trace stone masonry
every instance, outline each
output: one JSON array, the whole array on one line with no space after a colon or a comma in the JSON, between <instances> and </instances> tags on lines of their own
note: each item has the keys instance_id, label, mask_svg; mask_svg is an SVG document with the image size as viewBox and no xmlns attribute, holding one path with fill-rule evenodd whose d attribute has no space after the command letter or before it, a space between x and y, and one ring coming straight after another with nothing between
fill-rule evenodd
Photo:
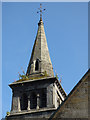
<instances>
[{"instance_id":1,"label":"stone masonry","mask_svg":"<svg viewBox=\"0 0 90 120\"><path fill-rule=\"evenodd\" d=\"M90 81L90 68L87 72L78 83L69 94L66 98L64 102L62 102L62 103L59 107L53 114L50 118L50 120L54 120L57 119L55 120L59 119L64 120L66 118L70 118L68 119L73 118L76 120L76 118L82 119L83 118L89 120L88 118L90 118L89 115L90 111L89 110L89 99L90 95L89 93L90 87L90 83L89 85Z\"/></svg>"},{"instance_id":2,"label":"stone masonry","mask_svg":"<svg viewBox=\"0 0 90 120\"><path fill-rule=\"evenodd\" d=\"M10 114L10 116L8 116L8 120L19 120L19 119L24 117L25 120L29 119L30 118L49 118L51 115L57 108L62 102L65 99L66 95L60 84L56 78L54 77L52 78L47 78L36 80L31 81L31 80L21 82L17 82L10 84L10 88L11 87L13 91L11 92L13 92L12 101L12 108ZM21 99L23 94L26 94L25 100L27 97L27 100L25 102L24 107L26 104L26 108L25 109L21 109L23 108L21 104ZM35 92L36 98L36 107L34 108L32 107L33 103L32 99L29 99L32 97L32 93L34 94ZM44 97L43 102L40 96L42 96L43 92L43 90L45 91L46 95L46 97ZM45 100L45 106L42 106L42 101L43 103L43 105ZM57 93L58 91L58 95ZM27 105L26 103L27 102Z\"/></svg>"},{"instance_id":3,"label":"stone masonry","mask_svg":"<svg viewBox=\"0 0 90 120\"><path fill-rule=\"evenodd\" d=\"M36 38L33 48L32 52L31 57L27 71L27 74L34 74L35 76L35 73L41 73L46 72L49 76L53 77L54 76L53 69L49 54L47 43L45 34L44 29L43 22L41 19L38 24L38 29ZM39 63L39 70L37 71L35 71L35 63L37 59Z\"/></svg>"},{"instance_id":4,"label":"stone masonry","mask_svg":"<svg viewBox=\"0 0 90 120\"><path fill-rule=\"evenodd\" d=\"M66 94L57 78L55 77L54 76L53 69L49 54L46 38L44 30L43 22L41 18L38 24L38 29L35 41L32 52L31 57L27 70L26 74L26 78L18 80L9 85L12 90L12 106L11 111L9 116L7 116L7 120L27 120L36 118L40 119L49 118L51 115L64 100L66 98ZM27 78L28 76L28 80Z\"/></svg>"}]
</instances>

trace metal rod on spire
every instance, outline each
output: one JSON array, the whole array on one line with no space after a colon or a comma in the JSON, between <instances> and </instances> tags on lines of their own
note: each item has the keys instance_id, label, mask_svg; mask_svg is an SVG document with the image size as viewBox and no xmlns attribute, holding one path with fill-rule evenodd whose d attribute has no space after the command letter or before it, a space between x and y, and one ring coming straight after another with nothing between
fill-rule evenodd
<instances>
[{"instance_id":1,"label":"metal rod on spire","mask_svg":"<svg viewBox=\"0 0 90 120\"><path fill-rule=\"evenodd\" d=\"M40 13L40 20L42 20L42 15L43 11L47 10L46 9L42 9L42 4L40 4L40 8L37 8L40 10L36 12L39 13Z\"/></svg>"},{"instance_id":2,"label":"metal rod on spire","mask_svg":"<svg viewBox=\"0 0 90 120\"><path fill-rule=\"evenodd\" d=\"M40 21L42 18L42 4L40 4Z\"/></svg>"}]
</instances>

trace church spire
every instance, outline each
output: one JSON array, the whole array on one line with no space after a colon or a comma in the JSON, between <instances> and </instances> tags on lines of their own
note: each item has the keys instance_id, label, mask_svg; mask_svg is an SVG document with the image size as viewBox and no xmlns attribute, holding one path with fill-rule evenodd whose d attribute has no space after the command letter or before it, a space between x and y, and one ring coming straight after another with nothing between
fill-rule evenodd
<instances>
[{"instance_id":1,"label":"church spire","mask_svg":"<svg viewBox=\"0 0 90 120\"><path fill-rule=\"evenodd\" d=\"M54 76L53 69L51 61L49 54L47 43L45 34L44 27L42 19L42 7L40 4L40 10L39 8L40 12L39 10L40 14L40 20L38 24L38 29L36 37L33 48L29 64L27 69L27 73L25 74L31 75L35 75L40 74L38 75L45 73L49 76L52 77Z\"/></svg>"}]
</instances>

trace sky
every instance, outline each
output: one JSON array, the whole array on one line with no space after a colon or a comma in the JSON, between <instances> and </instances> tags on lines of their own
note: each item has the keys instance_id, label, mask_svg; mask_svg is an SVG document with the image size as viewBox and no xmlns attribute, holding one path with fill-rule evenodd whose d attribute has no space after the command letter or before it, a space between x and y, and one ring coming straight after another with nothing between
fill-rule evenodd
<instances>
[{"instance_id":1,"label":"sky","mask_svg":"<svg viewBox=\"0 0 90 120\"><path fill-rule=\"evenodd\" d=\"M59 77L59 81L61 78L61 84L67 94L68 94L88 70L88 3L83 2L79 3L65 2L59 3L61 2L53 3L48 2L44 3L43 1L42 5L46 10L43 14L43 19L45 31L46 36L50 55L53 67L55 73L55 69ZM26 2L28 3L22 2L16 2L10 3L12 2L2 3L2 117L5 117L7 111L10 111L11 107L12 96L12 92L8 85L16 80L18 80L18 73L19 71L22 75L22 68L26 72L28 64L30 59L31 53L35 39L38 27L39 18L39 14L37 14L38 9L40 5L40 3L32 2Z\"/></svg>"}]
</instances>

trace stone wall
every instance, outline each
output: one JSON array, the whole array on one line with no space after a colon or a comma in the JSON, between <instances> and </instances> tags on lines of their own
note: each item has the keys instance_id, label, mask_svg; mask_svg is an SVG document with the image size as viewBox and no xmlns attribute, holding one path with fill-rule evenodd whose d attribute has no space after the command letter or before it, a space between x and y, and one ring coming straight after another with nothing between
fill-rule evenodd
<instances>
[{"instance_id":1,"label":"stone wall","mask_svg":"<svg viewBox=\"0 0 90 120\"><path fill-rule=\"evenodd\" d=\"M88 118L88 77L85 77L82 82L80 81L82 83L78 83L79 85L73 89L67 98L57 111L52 119L53 120L57 118L59 119L62 118Z\"/></svg>"},{"instance_id":2,"label":"stone wall","mask_svg":"<svg viewBox=\"0 0 90 120\"><path fill-rule=\"evenodd\" d=\"M49 118L54 111L56 110L59 105L58 103L57 105L57 100L55 102L55 96L56 98L58 97L57 94L57 90L59 95L61 94L57 86L56 81L58 79L54 78L48 78L46 79L38 80L26 82L23 83L23 82L15 84L11 86L13 92L12 101L12 108L10 114L7 119L10 120L16 120L23 119L25 116L25 120L28 120L30 118ZM22 96L23 94L24 96L24 97ZM35 105L32 104L36 103L35 104ZM35 102L34 100L35 98ZM35 97L32 97L33 96ZM24 98L26 99L23 99Z\"/></svg>"},{"instance_id":3,"label":"stone wall","mask_svg":"<svg viewBox=\"0 0 90 120\"><path fill-rule=\"evenodd\" d=\"M51 80L53 81L46 79L48 80L44 79L46 80L39 80L38 82L34 82L34 81L29 83L19 84L14 85L12 89L13 89L12 104L12 108L11 113L20 111L20 101L22 97L23 94L26 94L28 100L29 99L31 99L29 98L33 96L31 96L33 92L34 94L35 92L37 98L37 95L41 95L44 90L46 93L46 103L47 105L45 106L50 108L53 107L53 84L54 80ZM38 104L40 104L39 102Z\"/></svg>"},{"instance_id":4,"label":"stone wall","mask_svg":"<svg viewBox=\"0 0 90 120\"><path fill-rule=\"evenodd\" d=\"M54 111L55 113L55 109L49 110L44 110L43 108L43 111L38 111L30 113L25 113L21 114L13 115L7 117L7 120L35 120L33 119L38 120L45 120L43 119L47 120L48 120L48 119L51 115Z\"/></svg>"}]
</instances>

